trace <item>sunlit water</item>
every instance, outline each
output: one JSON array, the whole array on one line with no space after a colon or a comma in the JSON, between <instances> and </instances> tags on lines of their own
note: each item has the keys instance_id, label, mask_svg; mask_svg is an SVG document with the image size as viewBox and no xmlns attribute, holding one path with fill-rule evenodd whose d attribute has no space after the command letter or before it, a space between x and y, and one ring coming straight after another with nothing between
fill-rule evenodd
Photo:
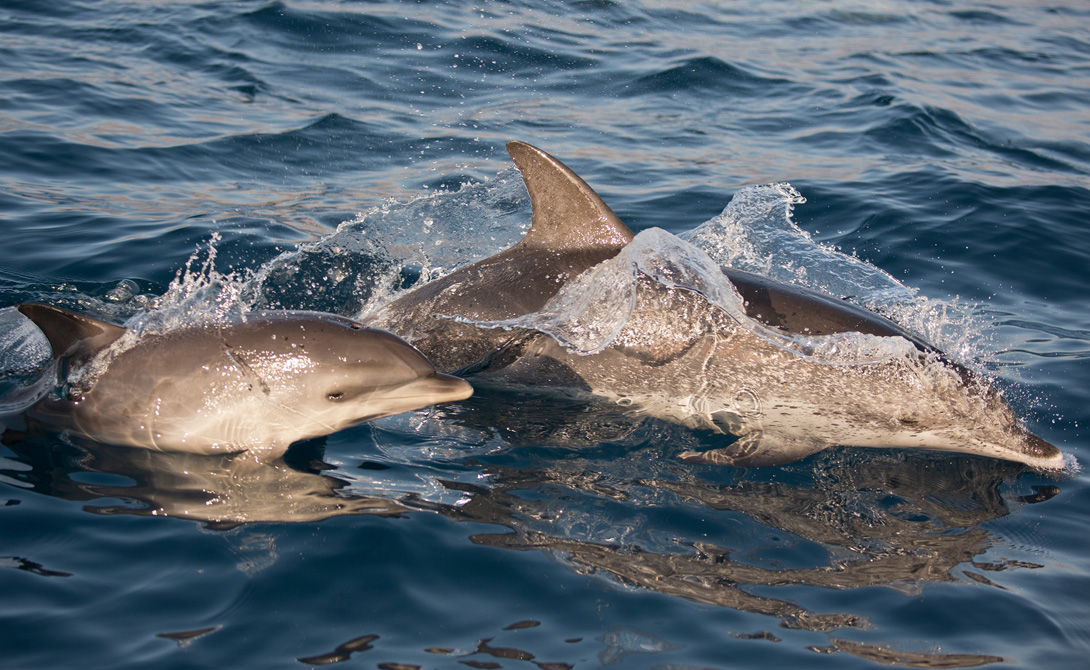
<instances>
[{"instance_id":1,"label":"sunlit water","mask_svg":"<svg viewBox=\"0 0 1090 670\"><path fill-rule=\"evenodd\" d=\"M229 458L157 454L46 435L0 447L0 648L9 667L290 667L334 663L365 667L970 667L1079 667L1090 650L1090 490L1081 469L1090 391L1090 190L1089 12L1070 3L786 2L749 4L558 2L519 3L2 3L0 9L0 308L38 299L150 332L259 307L321 309L364 318L399 291L509 246L528 229L530 203L502 145L519 138L553 153L583 176L633 229L663 235L654 261L685 268L690 243L720 262L814 287L884 311L995 381L1030 428L1071 455L1072 469L1056 477L974 457L840 448L780 468L736 469L682 464L673 455L719 438L601 405L484 388L468 401L390 418L296 446L282 462L260 466ZM10 309L0 309L0 366L6 391L45 360L42 342ZM582 346L559 317L555 335Z\"/></svg>"}]
</instances>

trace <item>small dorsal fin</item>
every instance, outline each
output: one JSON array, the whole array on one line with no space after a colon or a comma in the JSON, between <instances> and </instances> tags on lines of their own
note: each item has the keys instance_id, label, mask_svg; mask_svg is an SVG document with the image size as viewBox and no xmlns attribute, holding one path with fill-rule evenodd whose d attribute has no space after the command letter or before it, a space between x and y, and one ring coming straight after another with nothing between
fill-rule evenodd
<instances>
[{"instance_id":1,"label":"small dorsal fin","mask_svg":"<svg viewBox=\"0 0 1090 670\"><path fill-rule=\"evenodd\" d=\"M55 357L59 358L76 353L76 347L84 343L87 350L77 353L88 354L110 345L126 332L124 328L49 305L37 303L24 303L17 306L18 311L31 320L43 333L49 342Z\"/></svg>"},{"instance_id":2,"label":"small dorsal fin","mask_svg":"<svg viewBox=\"0 0 1090 670\"><path fill-rule=\"evenodd\" d=\"M531 228L520 244L551 249L562 249L604 246L621 248L633 239L633 233L612 211L589 185L565 165L549 154L524 142L512 141L505 146L521 173L530 195L533 213Z\"/></svg>"}]
</instances>

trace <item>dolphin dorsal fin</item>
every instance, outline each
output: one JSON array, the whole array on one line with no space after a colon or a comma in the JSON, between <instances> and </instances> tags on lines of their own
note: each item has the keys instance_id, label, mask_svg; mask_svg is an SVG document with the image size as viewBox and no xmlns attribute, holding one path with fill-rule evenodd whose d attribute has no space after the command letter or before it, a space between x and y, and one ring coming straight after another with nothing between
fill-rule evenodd
<instances>
[{"instance_id":1,"label":"dolphin dorsal fin","mask_svg":"<svg viewBox=\"0 0 1090 670\"><path fill-rule=\"evenodd\" d=\"M85 350L78 352L81 356L109 346L126 332L125 328L45 304L35 303L24 303L17 306L18 311L31 320L43 333L49 342L53 351L54 357L59 358L77 353L76 348L80 347Z\"/></svg>"},{"instance_id":2,"label":"dolphin dorsal fin","mask_svg":"<svg viewBox=\"0 0 1090 670\"><path fill-rule=\"evenodd\" d=\"M568 249L605 246L621 248L633 239L633 233L613 212L587 183L557 159L545 152L524 142L512 141L505 146L521 173L530 195L533 214L531 228L519 245L552 249Z\"/></svg>"}]
</instances>

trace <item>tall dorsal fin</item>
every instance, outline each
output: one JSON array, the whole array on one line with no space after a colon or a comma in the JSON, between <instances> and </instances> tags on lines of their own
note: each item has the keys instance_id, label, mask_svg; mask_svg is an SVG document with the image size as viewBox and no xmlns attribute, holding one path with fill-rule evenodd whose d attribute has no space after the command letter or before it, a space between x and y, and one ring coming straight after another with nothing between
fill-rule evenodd
<instances>
[{"instance_id":1,"label":"tall dorsal fin","mask_svg":"<svg viewBox=\"0 0 1090 670\"><path fill-rule=\"evenodd\" d=\"M519 245L556 249L568 249L605 246L621 248L633 239L634 235L585 181L557 159L545 152L524 142L512 141L505 146L521 173L530 195L533 213L531 228Z\"/></svg>"},{"instance_id":2,"label":"tall dorsal fin","mask_svg":"<svg viewBox=\"0 0 1090 670\"><path fill-rule=\"evenodd\" d=\"M17 309L41 330L49 342L56 358L75 354L86 355L109 346L126 332L124 328L65 310L60 308L38 303L25 303L18 305ZM77 347L83 349L77 352Z\"/></svg>"}]
</instances>

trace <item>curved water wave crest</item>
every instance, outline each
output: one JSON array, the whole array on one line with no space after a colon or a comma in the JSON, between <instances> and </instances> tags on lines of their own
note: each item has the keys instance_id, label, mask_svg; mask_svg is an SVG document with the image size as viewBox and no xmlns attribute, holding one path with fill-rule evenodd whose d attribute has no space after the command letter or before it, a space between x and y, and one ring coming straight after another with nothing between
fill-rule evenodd
<instances>
[{"instance_id":1,"label":"curved water wave crest","mask_svg":"<svg viewBox=\"0 0 1090 670\"><path fill-rule=\"evenodd\" d=\"M915 353L915 345L900 337L883 337L859 333L841 333L824 336L804 336L786 333L759 323L746 314L743 299L716 262L700 248L662 229L650 228L639 233L617 256L592 268L564 286L539 312L505 320L478 321L450 315L446 317L488 328L531 329L547 333L571 351L585 356L598 353L613 343L632 317L640 278L645 277L670 290L688 290L699 294L742 326L778 346L819 362L834 364L872 363ZM674 337L673 330L660 333L645 333L653 339Z\"/></svg>"},{"instance_id":2,"label":"curved water wave crest","mask_svg":"<svg viewBox=\"0 0 1090 670\"><path fill-rule=\"evenodd\" d=\"M721 214L680 236L705 252L721 267L751 272L787 283L797 284L837 296L849 297L868 307L886 304L910 302L917 292L903 285L887 273L864 261L817 243L793 219L794 207L807 201L794 187L785 182L741 188Z\"/></svg>"},{"instance_id":3,"label":"curved water wave crest","mask_svg":"<svg viewBox=\"0 0 1090 670\"><path fill-rule=\"evenodd\" d=\"M793 218L795 206L807 200L788 182L744 187L737 191L722 213L680 236L705 252L721 267L753 273L841 298L887 317L906 329L919 335L962 363L970 364L989 355L990 338L980 336L988 325L980 307L957 300L942 300L919 295L916 289L905 285L883 270L862 259L815 241ZM831 341L819 341L808 344L822 349Z\"/></svg>"}]
</instances>

